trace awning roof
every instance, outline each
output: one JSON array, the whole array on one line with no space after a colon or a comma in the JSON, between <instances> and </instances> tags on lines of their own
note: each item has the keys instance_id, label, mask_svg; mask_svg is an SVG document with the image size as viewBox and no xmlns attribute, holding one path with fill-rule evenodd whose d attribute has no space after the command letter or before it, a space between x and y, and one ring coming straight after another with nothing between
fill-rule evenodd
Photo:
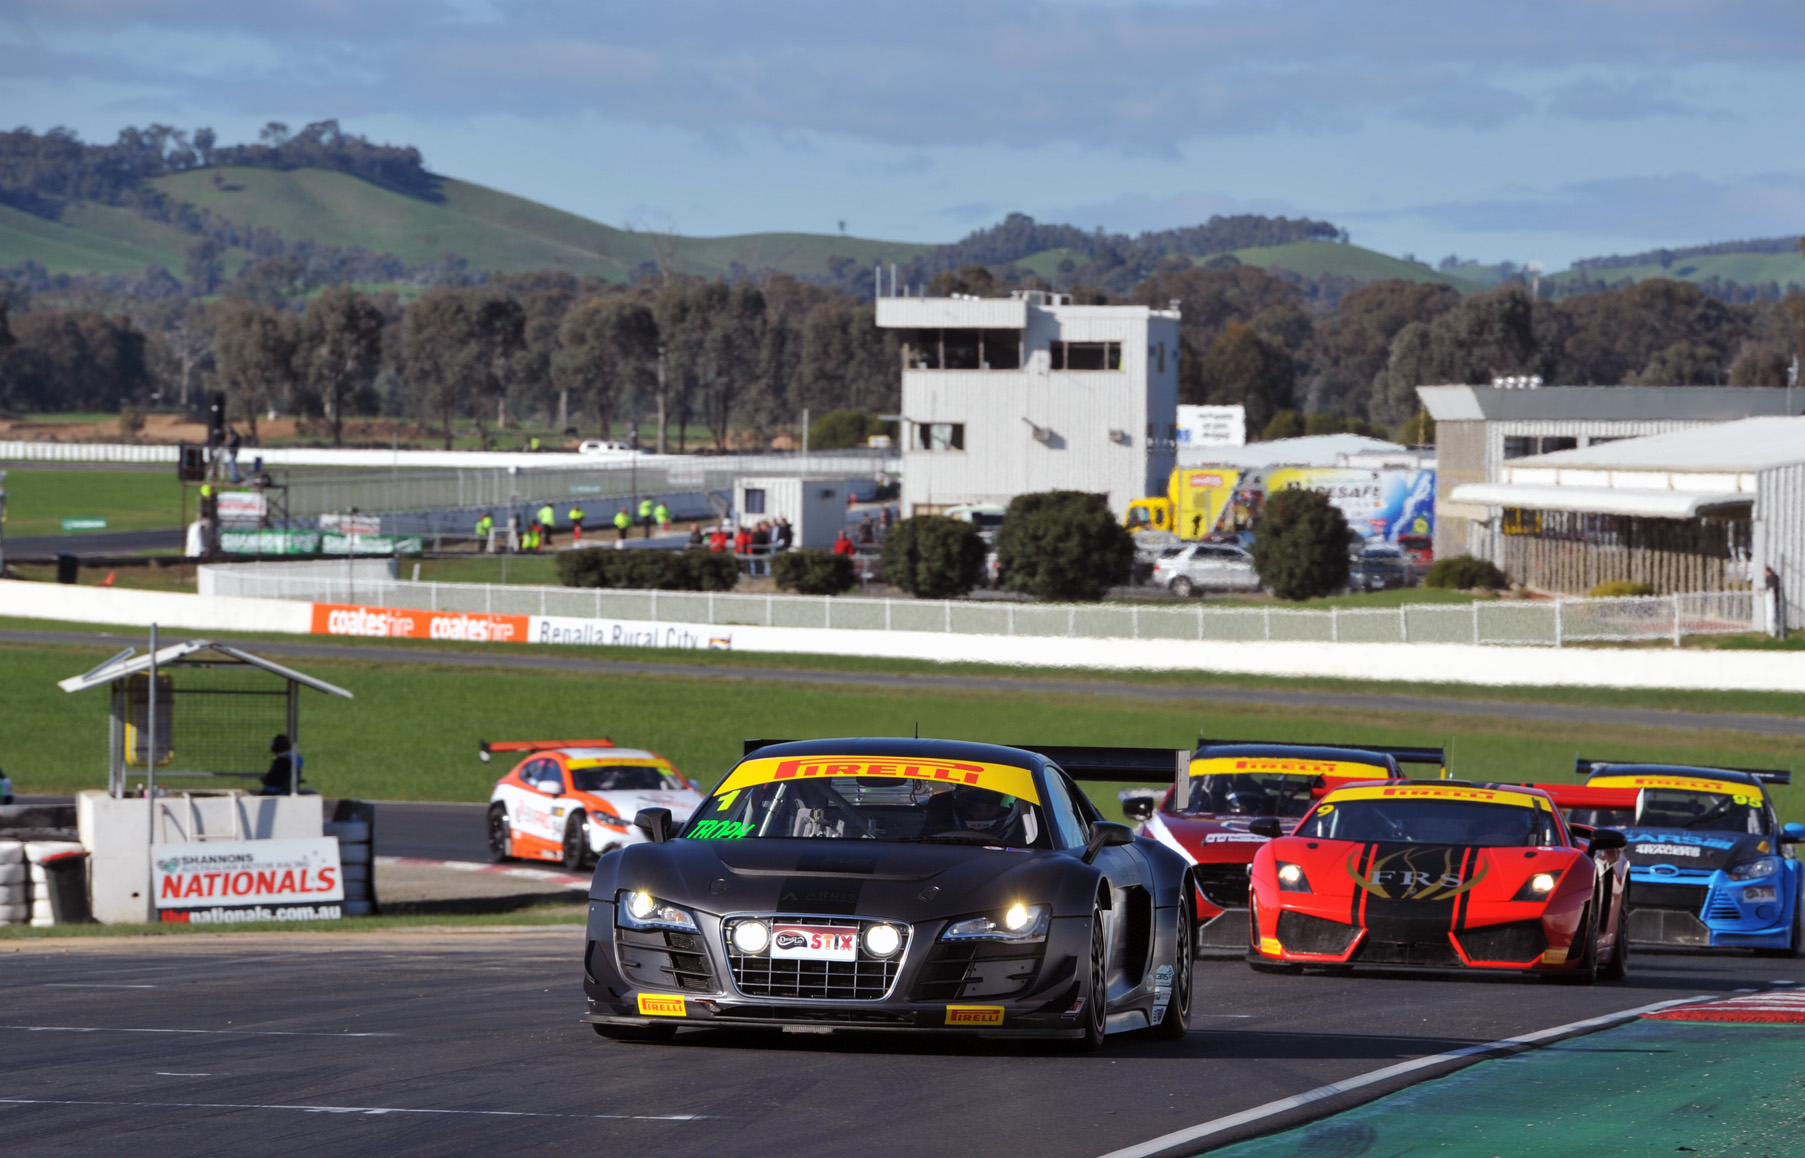
<instances>
[{"instance_id":1,"label":"awning roof","mask_svg":"<svg viewBox=\"0 0 1805 1158\"><path fill-rule=\"evenodd\" d=\"M324 693L353 699L349 691L253 654L221 643L197 640L160 648L155 655L158 668L222 662L214 657L191 658L204 651L211 651L231 662L249 665ZM60 681L58 686L66 692L76 692L110 684L116 680L149 670L152 655L131 656L129 647L126 652L84 674Z\"/></svg>"},{"instance_id":2,"label":"awning roof","mask_svg":"<svg viewBox=\"0 0 1805 1158\"><path fill-rule=\"evenodd\" d=\"M1692 518L1707 509L1750 505L1754 496L1740 493L1706 493L1618 488L1475 483L1457 486L1450 496L1453 501L1499 507L1603 513L1650 517Z\"/></svg>"}]
</instances>

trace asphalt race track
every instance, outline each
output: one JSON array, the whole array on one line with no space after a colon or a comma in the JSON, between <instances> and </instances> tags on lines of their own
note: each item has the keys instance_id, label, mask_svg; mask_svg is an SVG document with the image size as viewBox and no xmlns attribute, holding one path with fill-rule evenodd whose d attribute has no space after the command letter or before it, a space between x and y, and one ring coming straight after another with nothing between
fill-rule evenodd
<instances>
[{"instance_id":1,"label":"asphalt race track","mask_svg":"<svg viewBox=\"0 0 1805 1158\"><path fill-rule=\"evenodd\" d=\"M442 1153L536 1149L641 1155L714 1153L911 1158L918 1153L1092 1156L1396 1062L1673 998L1722 993L1800 976L1798 961L1642 953L1628 983L1580 988L1506 978L1254 974L1238 961L1205 961L1198 966L1199 1022L1185 1042L1158 1043L1118 1036L1096 1055L1069 1055L1016 1043L723 1030L689 1032L667 1047L608 1043L580 1024L579 930L284 935L236 934L24 943L0 946L5 1013L0 1038L0 1134L8 1154Z\"/></svg>"}]
</instances>

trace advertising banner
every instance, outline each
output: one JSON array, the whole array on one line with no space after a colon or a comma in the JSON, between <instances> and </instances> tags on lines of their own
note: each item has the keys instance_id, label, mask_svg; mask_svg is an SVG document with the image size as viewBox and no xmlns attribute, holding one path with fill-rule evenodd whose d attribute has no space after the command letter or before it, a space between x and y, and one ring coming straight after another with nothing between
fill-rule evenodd
<instances>
[{"instance_id":1,"label":"advertising banner","mask_svg":"<svg viewBox=\"0 0 1805 1158\"><path fill-rule=\"evenodd\" d=\"M1179 447L1243 446L1246 442L1245 406L1240 405L1178 405L1177 410L1177 443Z\"/></svg>"},{"instance_id":2,"label":"advertising banner","mask_svg":"<svg viewBox=\"0 0 1805 1158\"><path fill-rule=\"evenodd\" d=\"M259 524L268 514L267 497L260 491L226 491L217 496L217 514L221 524Z\"/></svg>"},{"instance_id":3,"label":"advertising banner","mask_svg":"<svg viewBox=\"0 0 1805 1158\"><path fill-rule=\"evenodd\" d=\"M288 530L222 530L219 537L221 550L228 554L268 556L293 555L419 555L423 548L422 539L418 537L368 536Z\"/></svg>"},{"instance_id":4,"label":"advertising banner","mask_svg":"<svg viewBox=\"0 0 1805 1158\"><path fill-rule=\"evenodd\" d=\"M477 642L528 642L529 616L372 607L346 604L314 603L311 632L324 635L445 640Z\"/></svg>"},{"instance_id":5,"label":"advertising banner","mask_svg":"<svg viewBox=\"0 0 1805 1158\"><path fill-rule=\"evenodd\" d=\"M586 646L630 646L726 650L731 648L731 634L729 630L704 624L662 624L639 621L541 616L530 616L526 642Z\"/></svg>"},{"instance_id":6,"label":"advertising banner","mask_svg":"<svg viewBox=\"0 0 1805 1158\"><path fill-rule=\"evenodd\" d=\"M339 920L344 893L338 841L331 837L303 839L199 842L152 845L153 897L163 922L217 923L270 920Z\"/></svg>"},{"instance_id":7,"label":"advertising banner","mask_svg":"<svg viewBox=\"0 0 1805 1158\"><path fill-rule=\"evenodd\" d=\"M1302 488L1323 492L1348 520L1350 528L1369 540L1396 543L1400 536L1433 536L1435 471L1403 468L1287 467L1256 468L1240 471L1194 467L1181 470L1184 484L1181 502L1203 518L1203 525L1225 533L1249 529L1259 520L1271 495L1287 489ZM1181 532L1192 538L1200 536L1181 516Z\"/></svg>"}]
</instances>

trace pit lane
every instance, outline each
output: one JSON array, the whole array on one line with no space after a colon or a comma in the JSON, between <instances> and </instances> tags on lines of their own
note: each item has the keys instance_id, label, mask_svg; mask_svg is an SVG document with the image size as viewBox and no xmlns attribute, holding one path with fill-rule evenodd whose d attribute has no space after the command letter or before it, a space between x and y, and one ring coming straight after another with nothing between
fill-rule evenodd
<instances>
[{"instance_id":1,"label":"pit lane","mask_svg":"<svg viewBox=\"0 0 1805 1158\"><path fill-rule=\"evenodd\" d=\"M437 1154L540 1147L655 1155L708 1153L909 1156L917 1153L1094 1156L1399 1062L1661 1001L1803 979L1798 960L1641 953L1626 984L1576 988L1505 978L1254 974L1238 961L1204 961L1197 966L1198 1017L1187 1040L1165 1044L1118 1036L1096 1055L1069 1056L1017 1043L935 1037L782 1035L743 1030L689 1031L668 1047L608 1043L578 1024L580 929L241 934L0 944L0 1133L9 1154L346 1153Z\"/></svg>"}]
</instances>

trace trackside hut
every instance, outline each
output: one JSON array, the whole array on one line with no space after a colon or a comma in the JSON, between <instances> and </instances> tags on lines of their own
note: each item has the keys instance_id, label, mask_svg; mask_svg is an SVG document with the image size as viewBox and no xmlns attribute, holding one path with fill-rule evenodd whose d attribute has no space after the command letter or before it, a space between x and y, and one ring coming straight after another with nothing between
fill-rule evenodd
<instances>
[{"instance_id":1,"label":"trackside hut","mask_svg":"<svg viewBox=\"0 0 1805 1158\"><path fill-rule=\"evenodd\" d=\"M1579 594L1599 583L1619 579L1651 584L1657 593L1758 589L1768 567L1779 577L1782 623L1799 625L1805 612L1805 418L1756 418L1511 460L1503 465L1501 482L1463 485L1455 490L1454 501L1497 511L1496 562L1515 578L1537 589Z\"/></svg>"}]
</instances>

